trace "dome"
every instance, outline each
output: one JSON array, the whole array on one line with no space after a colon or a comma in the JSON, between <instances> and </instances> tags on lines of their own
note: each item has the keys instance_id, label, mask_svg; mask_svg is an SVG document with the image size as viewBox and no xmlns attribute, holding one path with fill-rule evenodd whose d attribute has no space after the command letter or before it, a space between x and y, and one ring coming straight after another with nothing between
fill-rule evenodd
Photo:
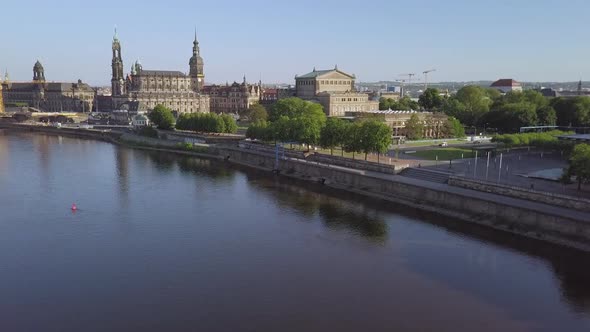
<instances>
[{"instance_id":1,"label":"dome","mask_svg":"<svg viewBox=\"0 0 590 332\"><path fill-rule=\"evenodd\" d=\"M38 59L34 65L34 69L43 69L43 67L39 60Z\"/></svg>"}]
</instances>

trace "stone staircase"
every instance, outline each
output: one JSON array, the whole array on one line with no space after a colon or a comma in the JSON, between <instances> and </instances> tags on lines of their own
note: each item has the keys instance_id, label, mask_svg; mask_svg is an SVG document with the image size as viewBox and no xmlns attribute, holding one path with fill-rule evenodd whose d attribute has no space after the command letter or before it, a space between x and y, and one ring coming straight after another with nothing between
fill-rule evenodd
<instances>
[{"instance_id":1,"label":"stone staircase","mask_svg":"<svg viewBox=\"0 0 590 332\"><path fill-rule=\"evenodd\" d=\"M451 174L443 172L424 169L425 168L406 168L398 174L405 177L418 179L420 180L447 184Z\"/></svg>"}]
</instances>

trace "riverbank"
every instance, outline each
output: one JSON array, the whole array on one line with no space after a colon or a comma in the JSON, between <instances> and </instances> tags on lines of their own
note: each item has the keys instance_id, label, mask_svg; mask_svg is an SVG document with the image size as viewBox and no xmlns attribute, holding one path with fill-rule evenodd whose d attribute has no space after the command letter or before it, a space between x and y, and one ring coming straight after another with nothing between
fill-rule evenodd
<instances>
[{"instance_id":1,"label":"riverbank","mask_svg":"<svg viewBox=\"0 0 590 332\"><path fill-rule=\"evenodd\" d=\"M90 139L97 139L128 147L154 151L160 151L211 159L224 160L230 163L275 173L291 178L319 183L335 189L347 191L436 213L441 215L548 242L590 252L590 213L583 212L516 198L414 179L392 174L387 174L289 157L279 158L278 163L275 155L267 152L251 150L229 146L212 146L198 152L179 149L175 142L142 138L138 141L129 142L129 137L122 133L70 129L34 126L21 126L10 128L31 131Z\"/></svg>"}]
</instances>

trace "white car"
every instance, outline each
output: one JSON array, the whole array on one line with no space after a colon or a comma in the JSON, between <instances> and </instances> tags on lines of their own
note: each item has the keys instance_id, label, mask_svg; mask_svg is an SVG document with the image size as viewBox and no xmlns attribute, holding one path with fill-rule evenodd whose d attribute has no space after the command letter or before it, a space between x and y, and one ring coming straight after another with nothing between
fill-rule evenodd
<instances>
[{"instance_id":1,"label":"white car","mask_svg":"<svg viewBox=\"0 0 590 332\"><path fill-rule=\"evenodd\" d=\"M448 146L448 143L446 142L442 142L438 145L441 147L445 147Z\"/></svg>"}]
</instances>

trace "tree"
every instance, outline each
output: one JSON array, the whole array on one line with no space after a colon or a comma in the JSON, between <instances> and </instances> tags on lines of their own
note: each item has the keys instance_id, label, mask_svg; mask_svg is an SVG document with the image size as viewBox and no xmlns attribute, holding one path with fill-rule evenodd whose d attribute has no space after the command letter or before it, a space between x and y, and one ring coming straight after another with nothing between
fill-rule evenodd
<instances>
[{"instance_id":1,"label":"tree","mask_svg":"<svg viewBox=\"0 0 590 332\"><path fill-rule=\"evenodd\" d=\"M453 137L460 138L465 137L465 131L463 126L460 122L460 121L453 117L448 117L444 124L443 130L443 134L448 137Z\"/></svg>"},{"instance_id":2,"label":"tree","mask_svg":"<svg viewBox=\"0 0 590 332\"><path fill-rule=\"evenodd\" d=\"M263 105L257 104L253 104L255 105L251 105L246 114L248 118L251 122L255 122L259 120L267 120L268 118L268 113Z\"/></svg>"},{"instance_id":3,"label":"tree","mask_svg":"<svg viewBox=\"0 0 590 332\"><path fill-rule=\"evenodd\" d=\"M345 151L353 153L353 160L355 152L359 152L362 151L362 135L361 122L355 122L347 126L343 147Z\"/></svg>"},{"instance_id":4,"label":"tree","mask_svg":"<svg viewBox=\"0 0 590 332\"><path fill-rule=\"evenodd\" d=\"M326 124L320 131L320 146L323 148L329 148L332 156L333 152L333 148L337 146L343 146L345 137L346 136L347 124L344 120L337 118L331 117L327 119Z\"/></svg>"},{"instance_id":5,"label":"tree","mask_svg":"<svg viewBox=\"0 0 590 332\"><path fill-rule=\"evenodd\" d=\"M416 110L420 107L419 103L413 100L409 97L407 96L403 96L405 97L400 98L397 103L393 109L398 110Z\"/></svg>"},{"instance_id":6,"label":"tree","mask_svg":"<svg viewBox=\"0 0 590 332\"><path fill-rule=\"evenodd\" d=\"M588 183L590 180L590 145L586 144L579 144L574 147L572 152L571 157L569 161L569 165L566 171L566 177L570 178L571 176L575 176L577 180L578 184L578 190L581 190L582 183Z\"/></svg>"},{"instance_id":7,"label":"tree","mask_svg":"<svg viewBox=\"0 0 590 332\"><path fill-rule=\"evenodd\" d=\"M547 126L553 126L556 124L557 118L556 112L554 108L551 106L547 105L537 109L537 111L538 125Z\"/></svg>"},{"instance_id":8,"label":"tree","mask_svg":"<svg viewBox=\"0 0 590 332\"><path fill-rule=\"evenodd\" d=\"M265 140L272 139L270 134L269 131L268 123L264 120L258 120L250 125L247 130L246 133L246 137L253 139Z\"/></svg>"},{"instance_id":9,"label":"tree","mask_svg":"<svg viewBox=\"0 0 590 332\"><path fill-rule=\"evenodd\" d=\"M430 110L437 110L441 108L443 104L444 100L440 95L439 90L435 88L427 88L422 95L420 95L418 102L423 109Z\"/></svg>"},{"instance_id":10,"label":"tree","mask_svg":"<svg viewBox=\"0 0 590 332\"><path fill-rule=\"evenodd\" d=\"M569 98L558 97L551 100L550 104L555 110L557 119L555 123L559 126L586 126L590 125L590 98L585 96L577 96L579 97Z\"/></svg>"},{"instance_id":11,"label":"tree","mask_svg":"<svg viewBox=\"0 0 590 332\"><path fill-rule=\"evenodd\" d=\"M235 119L231 116L227 114L223 114L220 116L224 123L224 131L222 132L229 133L236 133L238 129Z\"/></svg>"},{"instance_id":12,"label":"tree","mask_svg":"<svg viewBox=\"0 0 590 332\"><path fill-rule=\"evenodd\" d=\"M449 114L457 118L463 123L469 126L477 124L480 118L489 111L492 100L489 96L488 90L478 86L465 86L459 90L455 96L456 100L465 107L460 109L462 114Z\"/></svg>"},{"instance_id":13,"label":"tree","mask_svg":"<svg viewBox=\"0 0 590 332\"><path fill-rule=\"evenodd\" d=\"M423 138L424 128L425 130L423 122L419 117L418 114L414 113L406 123L405 126L406 136L411 140L418 140Z\"/></svg>"},{"instance_id":14,"label":"tree","mask_svg":"<svg viewBox=\"0 0 590 332\"><path fill-rule=\"evenodd\" d=\"M151 112L148 113L148 117L152 123L156 124L159 129L168 130L172 129L174 125L175 121L174 117L170 109L158 103Z\"/></svg>"},{"instance_id":15,"label":"tree","mask_svg":"<svg viewBox=\"0 0 590 332\"><path fill-rule=\"evenodd\" d=\"M273 106L269 115L269 121L275 121L282 116L285 116L291 119L302 117L312 118L318 121L323 125L326 121L326 117L322 107L320 104L307 101L295 97L280 99Z\"/></svg>"},{"instance_id":16,"label":"tree","mask_svg":"<svg viewBox=\"0 0 590 332\"><path fill-rule=\"evenodd\" d=\"M375 120L368 120L362 122L360 126L360 146L365 155L365 160L367 160L368 153L375 152L379 154L387 152L392 142L392 129L385 123Z\"/></svg>"},{"instance_id":17,"label":"tree","mask_svg":"<svg viewBox=\"0 0 590 332\"><path fill-rule=\"evenodd\" d=\"M392 109L396 109L397 103L394 99L381 97L379 100L379 110L385 110Z\"/></svg>"}]
</instances>

